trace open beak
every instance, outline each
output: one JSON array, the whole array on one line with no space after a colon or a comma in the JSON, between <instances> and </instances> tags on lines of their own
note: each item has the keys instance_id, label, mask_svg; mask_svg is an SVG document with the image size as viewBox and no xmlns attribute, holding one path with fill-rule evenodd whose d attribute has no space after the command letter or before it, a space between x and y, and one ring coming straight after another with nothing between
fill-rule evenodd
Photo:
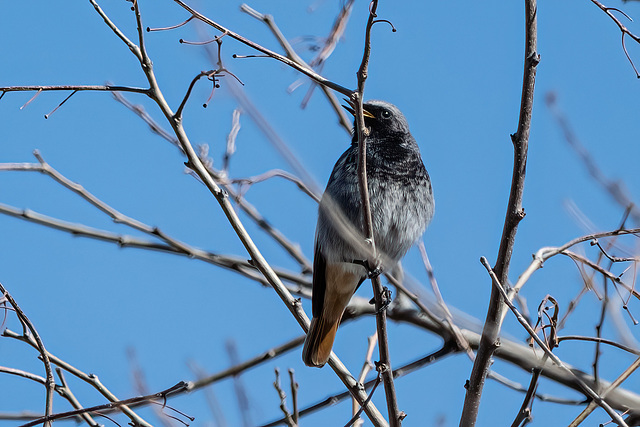
<instances>
[{"instance_id":1,"label":"open beak","mask_svg":"<svg viewBox=\"0 0 640 427\"><path fill-rule=\"evenodd\" d=\"M343 108L345 109L355 117L355 111L353 107L353 104L350 99L344 98L343 99L349 104L348 106L343 104ZM376 117L365 109L363 109L363 113L364 117L369 118L374 118Z\"/></svg>"}]
</instances>

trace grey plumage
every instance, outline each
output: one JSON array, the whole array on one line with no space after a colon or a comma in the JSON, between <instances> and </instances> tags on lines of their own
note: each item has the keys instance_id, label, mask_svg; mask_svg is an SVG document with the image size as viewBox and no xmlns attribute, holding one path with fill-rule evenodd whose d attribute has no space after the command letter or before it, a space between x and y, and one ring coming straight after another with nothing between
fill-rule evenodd
<instances>
[{"instance_id":1,"label":"grey plumage","mask_svg":"<svg viewBox=\"0 0 640 427\"><path fill-rule=\"evenodd\" d=\"M383 101L370 101L363 106L366 112L365 126L369 128L369 135L366 139L367 153L367 174L375 242L384 269L392 269L424 232L434 213L434 203L430 179L422 161L417 143L409 131L409 126L404 116L396 106ZM328 361L337 328L345 308L354 292L368 274L363 266L353 262L367 259L367 252L362 244L363 216L357 176L358 144L354 134L351 146L345 151L335 165L320 204L316 235L314 261L312 307L313 318L303 351L303 360L307 365L321 367Z\"/></svg>"}]
</instances>

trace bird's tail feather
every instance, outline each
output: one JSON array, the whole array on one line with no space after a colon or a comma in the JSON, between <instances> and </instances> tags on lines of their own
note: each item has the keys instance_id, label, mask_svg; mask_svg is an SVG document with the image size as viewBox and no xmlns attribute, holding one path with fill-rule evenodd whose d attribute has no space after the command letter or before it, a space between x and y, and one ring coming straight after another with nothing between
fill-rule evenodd
<instances>
[{"instance_id":1,"label":"bird's tail feather","mask_svg":"<svg viewBox=\"0 0 640 427\"><path fill-rule=\"evenodd\" d=\"M314 317L311 321L310 328L305 341L302 355L304 363L308 366L313 367L322 367L329 359L339 322L339 320L335 322L327 321L323 315L319 317Z\"/></svg>"}]
</instances>

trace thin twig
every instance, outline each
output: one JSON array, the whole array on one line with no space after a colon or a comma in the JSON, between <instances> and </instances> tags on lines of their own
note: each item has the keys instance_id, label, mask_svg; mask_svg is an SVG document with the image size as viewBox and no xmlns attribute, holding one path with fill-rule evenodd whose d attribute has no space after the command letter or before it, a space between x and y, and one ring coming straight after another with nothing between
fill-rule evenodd
<instances>
[{"instance_id":1,"label":"thin twig","mask_svg":"<svg viewBox=\"0 0 640 427\"><path fill-rule=\"evenodd\" d=\"M565 336L559 336L557 339L558 343L565 341L571 340L580 341L586 341L604 344L612 346L620 349L629 353L634 354L640 356L640 350L632 348L611 340L599 337L592 337L572 335Z\"/></svg>"},{"instance_id":2,"label":"thin twig","mask_svg":"<svg viewBox=\"0 0 640 427\"><path fill-rule=\"evenodd\" d=\"M357 74L357 91L351 94L351 100L355 109L357 141L358 145L358 160L357 171L360 196L363 213L363 230L365 239L370 246L372 255L369 259L371 263L379 262L373 232L373 224L367 180L367 169L366 160L367 156L366 137L363 108L363 100L365 83L368 76L368 67L371 49L371 30L374 24L378 4L378 0L372 0L369 7L369 15L365 30L365 38L362 61ZM375 302L377 331L379 342L378 346L380 362L377 366L383 380L390 426L395 427L400 426L406 414L399 412L393 377L393 372L389 352L386 322L386 311L384 307L383 294L384 292L379 275L371 278ZM375 269L377 265L369 266Z\"/></svg>"},{"instance_id":3,"label":"thin twig","mask_svg":"<svg viewBox=\"0 0 640 427\"><path fill-rule=\"evenodd\" d=\"M0 87L0 92L7 92L36 91L40 92L47 91L104 91L117 93L120 92L126 92L139 93L150 96L149 89L137 87L110 85L32 85L30 86L10 86Z\"/></svg>"},{"instance_id":4,"label":"thin twig","mask_svg":"<svg viewBox=\"0 0 640 427\"><path fill-rule=\"evenodd\" d=\"M139 117L147 124L152 132L158 135L173 145L180 150L183 155L184 153L177 138L168 132L157 122L149 115L142 105L132 103L119 92L114 92L113 95L114 99L136 114Z\"/></svg>"},{"instance_id":5,"label":"thin twig","mask_svg":"<svg viewBox=\"0 0 640 427\"><path fill-rule=\"evenodd\" d=\"M174 115L175 120L182 120L182 112L189 98L193 88L198 80L203 77L206 76L210 78L216 74L217 70L210 70L206 71L202 71L194 77L189 85L185 95Z\"/></svg>"},{"instance_id":6,"label":"thin twig","mask_svg":"<svg viewBox=\"0 0 640 427\"><path fill-rule=\"evenodd\" d=\"M236 150L236 139L241 127L240 122L240 116L242 112L241 108L237 108L233 110L232 121L232 125L227 138L226 148L222 163L222 172L228 176L229 172L229 166L231 158Z\"/></svg>"},{"instance_id":7,"label":"thin twig","mask_svg":"<svg viewBox=\"0 0 640 427\"><path fill-rule=\"evenodd\" d=\"M291 367L288 370L290 380L291 396L293 411L292 416L293 424L297 426L299 421L298 397L298 393L299 385L295 380L294 371Z\"/></svg>"},{"instance_id":8,"label":"thin twig","mask_svg":"<svg viewBox=\"0 0 640 427\"><path fill-rule=\"evenodd\" d=\"M368 403L370 401L382 379L382 375L380 371L379 371L372 388L367 399L364 404ZM363 409L362 405L353 416L350 420L344 427L351 427L355 422L359 420L363 410Z\"/></svg>"},{"instance_id":9,"label":"thin twig","mask_svg":"<svg viewBox=\"0 0 640 427\"><path fill-rule=\"evenodd\" d=\"M533 259L531 263L527 268L520 276L517 281L509 291L510 298L524 286L534 272L542 267L545 261L559 254L565 254L568 249L578 244L600 238L625 235L635 235L640 233L640 228L634 228L630 229L618 229L610 231L595 233L582 236L574 239L558 247L544 247L540 249L533 255Z\"/></svg>"},{"instance_id":10,"label":"thin twig","mask_svg":"<svg viewBox=\"0 0 640 427\"><path fill-rule=\"evenodd\" d=\"M532 418L531 416L533 401L537 391L539 376L540 378L541 368L534 368L528 389L520 409L511 427L516 427L523 426L529 423Z\"/></svg>"},{"instance_id":11,"label":"thin twig","mask_svg":"<svg viewBox=\"0 0 640 427\"><path fill-rule=\"evenodd\" d=\"M71 391L66 382L60 368L56 368L56 372L61 381L61 385L55 385L55 390L59 395L67 400L74 408L79 409L82 407ZM46 387L47 383L45 378L29 372L9 367L0 366L0 373L2 373L22 377L41 384ZM91 427L97 427L100 425L88 414L82 414L81 416ZM30 420L35 418L39 418L43 416L42 414L21 414L19 419L26 420ZM17 419L19 418L6 418L0 415L0 419Z\"/></svg>"},{"instance_id":12,"label":"thin twig","mask_svg":"<svg viewBox=\"0 0 640 427\"><path fill-rule=\"evenodd\" d=\"M18 369L2 366L0 366L0 373L2 373L17 376L28 379L37 383L41 384L46 387L47 383L45 378L39 375L33 373ZM57 392L57 386L56 389Z\"/></svg>"},{"instance_id":13,"label":"thin twig","mask_svg":"<svg viewBox=\"0 0 640 427\"><path fill-rule=\"evenodd\" d=\"M256 183L262 182L275 177L280 177L293 183L303 192L315 201L319 203L320 199L320 195L311 190L301 179L281 169L274 169L259 175L246 178L236 178L229 180L235 184L239 184L242 186L250 186ZM241 191L238 193L244 195L246 191Z\"/></svg>"},{"instance_id":14,"label":"thin twig","mask_svg":"<svg viewBox=\"0 0 640 427\"><path fill-rule=\"evenodd\" d=\"M88 0L93 6L96 11L101 17L107 26L111 29L113 33L125 43L129 49L136 57L140 62L144 62L143 61L141 50L138 46L125 36L123 32L117 27L100 7L95 0ZM134 4L137 8L137 2L134 1Z\"/></svg>"},{"instance_id":15,"label":"thin twig","mask_svg":"<svg viewBox=\"0 0 640 427\"><path fill-rule=\"evenodd\" d=\"M374 366L372 360L373 353L377 342L377 333L375 333L368 337L367 340L368 344L364 362L358 379L358 383L364 383L367 376L369 372ZM352 407L354 418L356 414L361 413L361 407L354 398L352 401ZM360 418L357 419L351 424L355 427L359 427L365 422Z\"/></svg>"},{"instance_id":16,"label":"thin twig","mask_svg":"<svg viewBox=\"0 0 640 427\"><path fill-rule=\"evenodd\" d=\"M452 336L454 337L459 347L466 352L472 362L475 357L475 355L466 341L458 328L453 321L453 316L443 298L438 286L432 266L431 266L424 242L422 240L418 242L418 247L422 258L423 264L427 273L433 291L440 307L444 313L447 322L447 326L450 328Z\"/></svg>"},{"instance_id":17,"label":"thin twig","mask_svg":"<svg viewBox=\"0 0 640 427\"><path fill-rule=\"evenodd\" d=\"M44 115L44 118L47 119L54 113L65 103L75 94L78 92L75 90L69 95L61 102L50 112Z\"/></svg>"},{"instance_id":18,"label":"thin twig","mask_svg":"<svg viewBox=\"0 0 640 427\"><path fill-rule=\"evenodd\" d=\"M276 366L275 371L275 381L272 383L277 392L279 397L280 403L280 408L284 415L285 423L290 427L296 427L296 423L293 420L293 418L286 405L286 394L281 387L280 382L280 373L278 368Z\"/></svg>"},{"instance_id":19,"label":"thin twig","mask_svg":"<svg viewBox=\"0 0 640 427\"><path fill-rule=\"evenodd\" d=\"M247 392L241 377L242 371L241 371L234 375L233 376L233 386L236 397L243 422L243 426L246 427L253 425L251 418L250 410L251 406ZM235 341L232 339L228 339L225 346L232 367L233 366L238 366L239 358ZM278 372L275 377L278 377Z\"/></svg>"}]
</instances>

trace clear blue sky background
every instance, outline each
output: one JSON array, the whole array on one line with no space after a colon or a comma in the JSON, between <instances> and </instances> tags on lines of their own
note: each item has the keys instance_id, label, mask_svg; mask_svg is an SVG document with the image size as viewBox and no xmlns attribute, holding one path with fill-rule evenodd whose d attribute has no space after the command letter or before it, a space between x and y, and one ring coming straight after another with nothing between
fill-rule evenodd
<instances>
[{"instance_id":1,"label":"clear blue sky background","mask_svg":"<svg viewBox=\"0 0 640 427\"><path fill-rule=\"evenodd\" d=\"M242 361L301 334L301 330L272 290L202 262L79 238L9 217L0 217L0 279L34 322L50 351L81 369L96 374L120 399L136 395L126 349L134 349L151 392L194 378L186 363L193 360L210 373L229 367L225 340L234 339ZM424 238L446 302L478 318L484 318L491 284L478 259L483 255L495 262L511 178L512 150L509 134L516 131L521 88L523 49L523 2L380 2L379 17L392 21L398 31L393 34L384 23L375 27L366 97L389 100L404 110L432 178L436 199L436 216ZM543 97L553 91L577 135L609 178L621 181L633 197L640 189L637 170L640 84L622 51L619 31L612 21L588 0L539 3L539 65L524 204L527 215L519 229L510 276L514 281L540 246L558 245L589 231L616 228L623 211L592 179L565 140ZM43 119L67 94L46 92L20 111L33 93L8 93L0 102L0 162L32 162L34 148L54 167L118 210L198 247L221 253L246 255L214 199L184 168L179 151L149 131L144 123L105 93L78 93L47 120ZM146 85L142 71L127 47L107 28L88 2L4 2L0 3L0 86L74 84ZM309 84L288 95L286 89L300 75L272 59L233 59L230 55L256 53L227 38L222 46L225 64L246 84L243 88L321 187L350 139L318 91L305 111L298 108ZM405 426L457 425L471 364L465 356L455 356L397 381L400 406L408 415ZM0 202L88 225L133 234L45 177L34 173L0 173ZM303 407L343 388L329 368L317 370L302 366L299 349L242 375L251 404L250 417L254 424L280 417L272 368L295 369ZM193 75L212 67L201 47L178 44L178 39L199 40L195 25L146 35L159 83L170 105L177 108ZM246 198L311 258L317 206L288 182L273 180L252 187ZM236 102L224 78L208 109L202 108L211 86L199 82L185 111L185 128L194 144L208 144L215 166L219 167ZM273 14L284 34L292 41L308 35L322 37L328 34L341 2L258 1L249 4L260 12ZM292 169L244 114L230 173L235 177L252 176L274 168ZM557 298L562 311L583 286L575 266L568 259L554 259L532 278L524 292L532 312L547 293ZM322 73L346 87L353 87L361 55L368 2L358 0L344 37ZM191 3L207 16L257 42L281 51L265 25L240 12L235 2ZM439 338L405 325L390 324L391 354L396 366L438 349ZM493 382L487 383L478 425L506 425L514 418L523 396ZM39 385L4 375L0 377L0 411L42 410L44 392ZM353 373L360 370L368 336L375 330L373 317L342 327L334 349ZM177 24L189 15L171 1L140 1L145 26L157 27ZM0 339L0 365L43 373L34 351L8 339ZM564 332L594 335L598 307L593 294L588 294ZM533 425L566 425L580 410L536 401ZM197 419L193 425L214 425L202 392L172 400L172 405ZM104 1L100 4L129 37L136 39L134 15L125 1ZM296 268L283 252L242 215L256 243L273 265ZM302 420L305 426L342 425L349 419L350 403L343 403ZM230 426L242 425L231 381L213 387ZM592 345L566 343L557 351L567 362L589 371L593 354ZM602 364L604 377L615 378L633 359L607 348ZM84 405L104 403L97 393L67 375ZM410 275L427 283L416 249L409 252L405 264ZM528 374L498 361L495 370L527 385ZM579 395L543 380L540 392L573 398ZM141 95L127 95L166 126L157 109ZM572 202L594 225L586 229L566 207ZM609 3L640 19L640 4ZM508 317L505 329L517 339L524 339L524 332ZM304 58L312 58L308 41L294 44ZM628 40L629 53L640 64L640 47ZM608 420L603 412L596 412L589 425ZM638 391L640 382L635 374L625 385ZM385 406L381 389L373 399L382 411ZM67 403L56 399L55 411L68 410ZM370 298L370 286L363 286L358 294ZM6 326L18 329L10 314ZM617 338L609 323L605 333ZM630 310L640 317L635 301ZM638 331L624 318L635 336ZM155 423L148 410L141 412Z\"/></svg>"}]
</instances>

